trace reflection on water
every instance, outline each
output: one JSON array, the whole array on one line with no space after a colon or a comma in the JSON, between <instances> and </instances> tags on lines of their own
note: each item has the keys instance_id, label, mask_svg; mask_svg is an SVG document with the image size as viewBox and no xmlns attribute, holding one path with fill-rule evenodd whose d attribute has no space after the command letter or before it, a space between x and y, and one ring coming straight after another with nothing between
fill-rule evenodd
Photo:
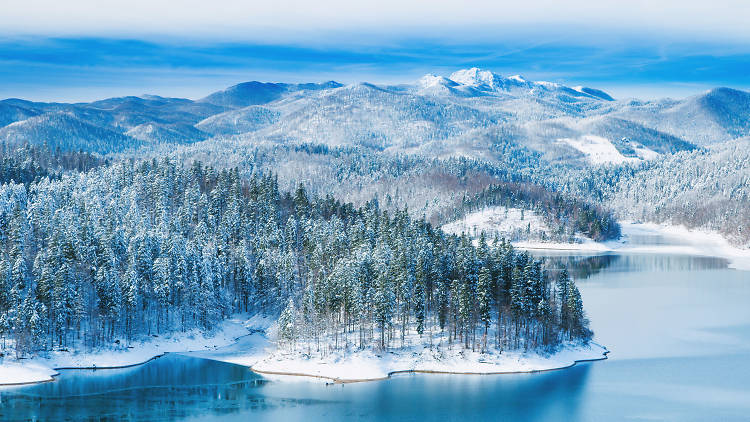
<instances>
[{"instance_id":1,"label":"reflection on water","mask_svg":"<svg viewBox=\"0 0 750 422\"><path fill-rule=\"evenodd\" d=\"M264 380L243 367L230 364L177 355L168 355L144 365L123 370L66 370L55 382L10 389L0 390L0 420L80 420L105 418L115 420L142 421L190 419L245 420L262 416L280 420L345 420L356 417L414 420L451 420L469 412L480 412L487 417L503 415L524 420L557 419L578 413L579 399L589 368L586 364L564 372L554 372L535 375L521 374L502 377L457 377L445 375L405 375L383 382L328 386L318 382L273 382ZM311 406L317 409L316 414L326 417L310 417ZM543 403L529 408L529 399Z\"/></svg>"},{"instance_id":2,"label":"reflection on water","mask_svg":"<svg viewBox=\"0 0 750 422\"><path fill-rule=\"evenodd\" d=\"M550 253L545 251L545 253L533 253L536 257L544 259L548 268L552 270L566 266L574 279L585 279L606 269L607 272L661 272L694 271L726 269L729 263L726 259L714 257L679 255L639 254L630 254L610 253L593 255L587 254L572 254Z\"/></svg>"},{"instance_id":3,"label":"reflection on water","mask_svg":"<svg viewBox=\"0 0 750 422\"><path fill-rule=\"evenodd\" d=\"M274 406L284 405L283 401L269 400L259 392L267 382L244 367L218 362L173 355L168 355L143 365L125 369L109 370L63 370L58 378L53 382L0 390L0 420L75 420L104 417L116 420L157 420L185 418L199 413L228 414L248 409L262 409Z\"/></svg>"},{"instance_id":4,"label":"reflection on water","mask_svg":"<svg viewBox=\"0 0 750 422\"><path fill-rule=\"evenodd\" d=\"M243 367L171 354L141 366L120 370L64 371L55 383L0 389L0 420L270 420L341 421L355 420L456 421L460 420L569 421L665 420L670 421L747 421L750 409L750 272L731 270L723 259L672 255L545 253L550 269L568 264L579 285L596 340L612 350L609 361L584 364L565 370L544 373L495 376L405 375L381 382L330 386L317 382L267 382Z\"/></svg>"}]
</instances>

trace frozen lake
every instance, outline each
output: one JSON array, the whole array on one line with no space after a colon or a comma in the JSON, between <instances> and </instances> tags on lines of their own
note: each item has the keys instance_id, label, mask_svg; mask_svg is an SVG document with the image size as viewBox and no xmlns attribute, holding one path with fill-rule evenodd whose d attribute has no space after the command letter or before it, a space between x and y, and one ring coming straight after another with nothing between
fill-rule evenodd
<instances>
[{"instance_id":1,"label":"frozen lake","mask_svg":"<svg viewBox=\"0 0 750 422\"><path fill-rule=\"evenodd\" d=\"M75 420L105 417L109 420L304 420L310 422L360 419L371 420L445 421L450 420L587 421L647 420L700 421L709 420L746 421L750 412L750 272L729 269L723 259L667 254L612 254L602 255L555 254L553 259L568 262L580 288L597 341L611 349L610 359L547 373L492 376L407 375L380 382L327 386L320 383L265 381L244 367L172 354L141 366L121 370L63 371L55 382L0 390L0 420Z\"/></svg>"}]
</instances>

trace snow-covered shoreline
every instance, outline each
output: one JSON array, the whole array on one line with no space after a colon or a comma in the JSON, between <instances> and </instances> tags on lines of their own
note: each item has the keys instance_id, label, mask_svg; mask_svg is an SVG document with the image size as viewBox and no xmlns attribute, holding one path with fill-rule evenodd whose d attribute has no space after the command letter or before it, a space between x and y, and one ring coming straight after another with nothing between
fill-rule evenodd
<instances>
[{"instance_id":1,"label":"snow-covered shoreline","mask_svg":"<svg viewBox=\"0 0 750 422\"><path fill-rule=\"evenodd\" d=\"M0 364L0 387L39 383L53 381L58 369L120 368L142 364L168 353L174 353L242 365L267 378L287 381L294 380L322 380L343 383L382 380L395 374L410 373L433 373L487 375L538 372L568 368L579 362L607 359L608 349L594 343L565 345L553 353L512 351L480 353L465 349L459 344L438 349L427 346L413 347L379 352L369 349L335 353L323 358L311 358L300 352L289 352L279 348L272 339L275 335L274 323L268 318L255 316L248 319L236 317L226 321L213 337L182 334L160 340L148 341L123 351L112 350L89 354L59 352L47 357L18 360L7 358Z\"/></svg>"},{"instance_id":2,"label":"snow-covered shoreline","mask_svg":"<svg viewBox=\"0 0 750 422\"><path fill-rule=\"evenodd\" d=\"M338 383L348 383L384 380L394 375L409 373L476 375L493 375L541 372L568 368L580 362L604 360L609 352L605 347L592 343L586 345L568 345L551 354L514 351L480 353L465 349L459 345L443 350L426 347L421 351L416 352L412 349L377 352L369 349L343 354L335 354L329 357L308 359L301 353L277 352L251 366L252 371L274 379L287 379L291 377L301 377L305 379L321 379Z\"/></svg>"},{"instance_id":3,"label":"snow-covered shoreline","mask_svg":"<svg viewBox=\"0 0 750 422\"><path fill-rule=\"evenodd\" d=\"M741 270L750 270L750 251L731 245L728 240L718 233L709 231L689 229L685 227L665 224L647 223L621 222L622 230L622 239L603 242L596 242L589 240L578 243L512 242L514 246L520 249L536 250L576 251L597 253L610 252L660 254L675 254L716 257L728 260L730 268ZM661 242L653 243L643 242L636 239L654 237L660 238Z\"/></svg>"},{"instance_id":4,"label":"snow-covered shoreline","mask_svg":"<svg viewBox=\"0 0 750 422\"><path fill-rule=\"evenodd\" d=\"M158 337L144 338L137 342L132 342L127 346L98 351L93 353L54 351L42 356L19 360L7 355L0 360L0 386L7 386L29 384L52 381L60 369L93 369L122 368L146 363L167 353L186 353L211 350L232 346L254 329L262 328L268 325L267 319L258 317L248 318L246 316L238 315L223 322L214 332L207 334L197 330Z\"/></svg>"}]
</instances>

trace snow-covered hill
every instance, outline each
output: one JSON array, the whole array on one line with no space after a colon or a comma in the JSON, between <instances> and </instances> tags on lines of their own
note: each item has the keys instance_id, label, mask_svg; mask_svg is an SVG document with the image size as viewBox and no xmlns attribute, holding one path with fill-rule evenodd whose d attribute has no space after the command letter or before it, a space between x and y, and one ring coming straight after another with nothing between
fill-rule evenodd
<instances>
[{"instance_id":1,"label":"snow-covered hill","mask_svg":"<svg viewBox=\"0 0 750 422\"><path fill-rule=\"evenodd\" d=\"M468 157L495 162L496 145L510 143L541 155L546 161L584 166L608 163L635 163L750 134L750 93L724 88L719 88L682 100L667 99L654 101L616 100L600 89L529 80L519 75L505 76L483 69L469 68L456 71L447 76L428 74L410 84L384 85L361 83L346 85L336 82L289 84L285 83L245 82L211 94L197 101L146 95L112 98L94 102L73 104L31 102L15 99L0 101L0 131L6 141L53 142L67 149L86 149L95 144L98 152L120 151L133 145L134 139L146 143L192 143L212 137L219 140L228 137L241 142L317 143L332 146L359 146L395 152L416 152L429 157ZM64 113L87 127L71 130L70 123L50 115ZM606 157L600 155L603 147L609 151Z\"/></svg>"}]
</instances>

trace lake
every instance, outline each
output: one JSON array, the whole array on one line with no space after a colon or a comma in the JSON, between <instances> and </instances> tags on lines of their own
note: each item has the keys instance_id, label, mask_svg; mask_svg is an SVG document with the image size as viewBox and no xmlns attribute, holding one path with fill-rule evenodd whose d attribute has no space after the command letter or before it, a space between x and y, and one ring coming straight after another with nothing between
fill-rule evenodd
<instances>
[{"instance_id":1,"label":"lake","mask_svg":"<svg viewBox=\"0 0 750 422\"><path fill-rule=\"evenodd\" d=\"M569 264L580 288L596 341L611 349L609 360L578 365L569 369L545 373L492 376L428 375L406 375L379 382L329 386L320 383L267 381L241 366L171 354L141 366L125 369L92 371L64 370L54 383L0 389L0 420L151 420L299 420L314 421L365 420L443 421L458 420L571 421L707 421L746 421L750 419L750 272L731 270L723 259L662 254L612 254L592 256L550 252L551 259Z\"/></svg>"}]
</instances>

